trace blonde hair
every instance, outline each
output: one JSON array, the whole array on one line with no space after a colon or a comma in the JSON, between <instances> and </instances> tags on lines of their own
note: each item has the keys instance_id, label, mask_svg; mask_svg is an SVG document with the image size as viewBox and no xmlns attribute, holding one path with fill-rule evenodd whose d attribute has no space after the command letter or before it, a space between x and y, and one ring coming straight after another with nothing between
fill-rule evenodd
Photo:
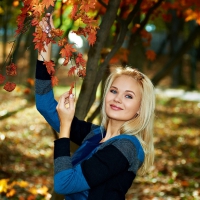
<instances>
[{"instance_id":1,"label":"blonde hair","mask_svg":"<svg viewBox=\"0 0 200 200\"><path fill-rule=\"evenodd\" d=\"M154 113L155 107L155 96L154 87L152 83L148 77L142 73L135 69L128 67L123 68L121 67L117 67L114 72L111 73L107 80L105 85L104 92L102 108L101 112L102 116L102 125L106 130L109 120L106 114L105 107L105 97L111 86L111 85L116 78L122 75L126 75L131 77L137 80L137 81L141 87L141 92L142 96L141 101L139 113L137 116L123 124L120 130L120 134L124 134L133 135L137 137L141 144L143 148L145 155L145 159L143 163L138 172L138 174L142 175L148 171L153 164L154 160L154 155L153 132Z\"/></svg>"}]
</instances>

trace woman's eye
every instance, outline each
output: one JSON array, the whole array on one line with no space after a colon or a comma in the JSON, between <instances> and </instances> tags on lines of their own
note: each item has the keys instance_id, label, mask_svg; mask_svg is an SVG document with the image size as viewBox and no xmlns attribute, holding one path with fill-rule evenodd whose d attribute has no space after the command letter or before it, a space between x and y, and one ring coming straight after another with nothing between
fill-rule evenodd
<instances>
[{"instance_id":1,"label":"woman's eye","mask_svg":"<svg viewBox=\"0 0 200 200\"><path fill-rule=\"evenodd\" d=\"M134 98L130 95L126 95L125 97L130 99Z\"/></svg>"},{"instance_id":2,"label":"woman's eye","mask_svg":"<svg viewBox=\"0 0 200 200\"><path fill-rule=\"evenodd\" d=\"M118 92L115 90L111 89L110 91L111 93L116 94Z\"/></svg>"}]
</instances>

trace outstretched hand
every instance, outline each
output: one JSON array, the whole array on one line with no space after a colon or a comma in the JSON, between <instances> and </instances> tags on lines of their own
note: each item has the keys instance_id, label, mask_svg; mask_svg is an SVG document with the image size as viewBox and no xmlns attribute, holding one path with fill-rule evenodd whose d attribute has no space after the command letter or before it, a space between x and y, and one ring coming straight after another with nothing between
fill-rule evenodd
<instances>
[{"instance_id":1,"label":"outstretched hand","mask_svg":"<svg viewBox=\"0 0 200 200\"><path fill-rule=\"evenodd\" d=\"M47 33L48 35L49 33L49 37L51 37L50 33L51 29L55 29L53 22L52 15L53 14L47 13L46 13L45 17L43 17L39 24L43 31Z\"/></svg>"},{"instance_id":2,"label":"outstretched hand","mask_svg":"<svg viewBox=\"0 0 200 200\"><path fill-rule=\"evenodd\" d=\"M75 111L75 107L74 103L75 99L73 94L69 94L69 92L65 92L60 98L57 105L56 109L58 113L60 121L60 137L69 137L69 135L72 119L73 121Z\"/></svg>"},{"instance_id":3,"label":"outstretched hand","mask_svg":"<svg viewBox=\"0 0 200 200\"><path fill-rule=\"evenodd\" d=\"M50 38L51 36L51 32L50 34L51 29L54 29L55 28L53 23L52 14L48 13L46 13L45 18L44 16L40 22L39 21L39 25L42 29L44 33L45 32L47 33ZM47 44L49 45L44 44L45 51L38 52L38 60L44 61L42 60L49 61L51 60L51 43Z\"/></svg>"}]
</instances>

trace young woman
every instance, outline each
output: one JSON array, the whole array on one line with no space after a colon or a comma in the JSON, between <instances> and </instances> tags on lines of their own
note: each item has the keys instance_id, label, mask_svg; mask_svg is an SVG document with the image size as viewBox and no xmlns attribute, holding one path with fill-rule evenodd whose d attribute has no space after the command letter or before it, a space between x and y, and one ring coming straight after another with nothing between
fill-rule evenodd
<instances>
[{"instance_id":1,"label":"young woman","mask_svg":"<svg viewBox=\"0 0 200 200\"><path fill-rule=\"evenodd\" d=\"M108 77L102 101L102 120L101 127L88 122L82 121L74 116L75 109L74 96L68 92L64 93L60 98L58 104L54 98L53 91L51 85L51 78L43 64L43 57L46 61L50 60L51 49L51 45L47 45L46 52L39 53L36 69L36 105L39 112L44 116L47 121L59 134L59 139L55 141L54 154L54 188L57 193L64 194L67 200L124 200L127 192L137 174L144 174L150 167L153 163L154 155L153 135L152 131L154 114L155 102L154 88L149 78L135 69L129 67L123 68L118 68ZM70 152L70 140L81 146L71 157Z\"/></svg>"}]
</instances>

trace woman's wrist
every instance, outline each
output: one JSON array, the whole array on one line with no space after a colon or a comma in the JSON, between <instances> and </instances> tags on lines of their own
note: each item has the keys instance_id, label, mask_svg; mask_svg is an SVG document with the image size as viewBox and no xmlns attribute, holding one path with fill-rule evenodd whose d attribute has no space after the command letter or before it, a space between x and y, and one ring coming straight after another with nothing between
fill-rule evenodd
<instances>
[{"instance_id":1,"label":"woman's wrist","mask_svg":"<svg viewBox=\"0 0 200 200\"><path fill-rule=\"evenodd\" d=\"M51 59L51 53L52 43L47 44L49 45L44 45L44 47L46 51L46 52L42 51L39 53L38 51L38 60L43 61L50 61Z\"/></svg>"},{"instance_id":2,"label":"woman's wrist","mask_svg":"<svg viewBox=\"0 0 200 200\"><path fill-rule=\"evenodd\" d=\"M60 130L59 138L70 138L70 134L71 124L64 124L62 125L61 123Z\"/></svg>"}]
</instances>

